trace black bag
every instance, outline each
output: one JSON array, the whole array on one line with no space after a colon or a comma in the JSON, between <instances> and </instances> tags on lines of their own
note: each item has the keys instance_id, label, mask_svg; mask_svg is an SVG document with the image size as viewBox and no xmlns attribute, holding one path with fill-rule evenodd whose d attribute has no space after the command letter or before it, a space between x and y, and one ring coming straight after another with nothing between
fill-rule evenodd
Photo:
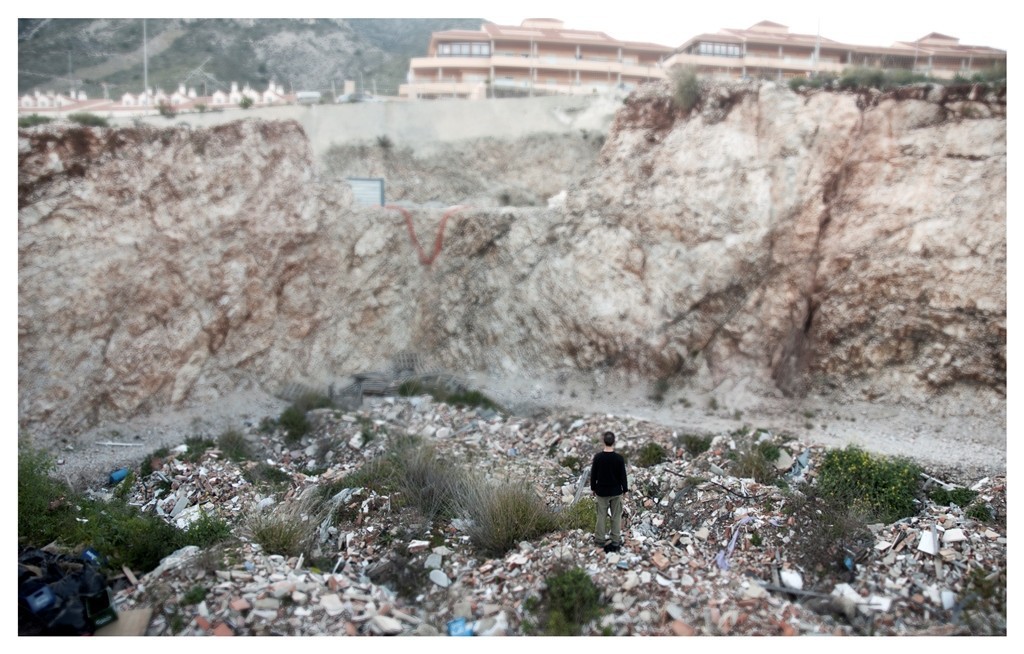
<instances>
[{"instance_id":1,"label":"black bag","mask_svg":"<svg viewBox=\"0 0 1024 654\"><path fill-rule=\"evenodd\" d=\"M91 560L29 548L19 548L18 583L19 635L92 635L97 628L116 619L106 579Z\"/></svg>"}]
</instances>

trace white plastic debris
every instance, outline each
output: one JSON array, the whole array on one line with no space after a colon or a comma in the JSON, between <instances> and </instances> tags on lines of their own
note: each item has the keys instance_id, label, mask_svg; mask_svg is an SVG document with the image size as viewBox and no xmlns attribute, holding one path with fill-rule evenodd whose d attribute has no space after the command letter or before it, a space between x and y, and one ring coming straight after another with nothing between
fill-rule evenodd
<instances>
[{"instance_id":1,"label":"white plastic debris","mask_svg":"<svg viewBox=\"0 0 1024 654\"><path fill-rule=\"evenodd\" d=\"M794 570L786 569L780 571L780 581L784 586L798 590L803 590L803 579L799 572Z\"/></svg>"}]
</instances>

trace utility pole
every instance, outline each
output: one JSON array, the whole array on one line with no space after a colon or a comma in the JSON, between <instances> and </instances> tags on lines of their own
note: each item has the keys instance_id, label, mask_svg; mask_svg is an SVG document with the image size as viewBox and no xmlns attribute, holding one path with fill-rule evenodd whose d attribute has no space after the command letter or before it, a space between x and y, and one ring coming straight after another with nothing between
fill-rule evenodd
<instances>
[{"instance_id":1,"label":"utility pole","mask_svg":"<svg viewBox=\"0 0 1024 654\"><path fill-rule=\"evenodd\" d=\"M146 105L149 106L148 66L148 52L146 26L146 19L143 19L143 29L144 51L144 96L146 99Z\"/></svg>"},{"instance_id":2,"label":"utility pole","mask_svg":"<svg viewBox=\"0 0 1024 654\"><path fill-rule=\"evenodd\" d=\"M817 78L818 76L818 64L820 53L820 17L818 20L818 26L813 61L814 73L814 77Z\"/></svg>"}]
</instances>

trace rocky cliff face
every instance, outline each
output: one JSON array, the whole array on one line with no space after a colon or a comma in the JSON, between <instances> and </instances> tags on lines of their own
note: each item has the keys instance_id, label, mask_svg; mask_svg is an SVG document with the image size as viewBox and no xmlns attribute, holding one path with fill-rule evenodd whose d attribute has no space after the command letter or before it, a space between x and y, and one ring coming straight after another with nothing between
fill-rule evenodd
<instances>
[{"instance_id":1,"label":"rocky cliff face","mask_svg":"<svg viewBox=\"0 0 1024 654\"><path fill-rule=\"evenodd\" d=\"M320 183L308 144L296 123L247 121L204 130L36 128L19 133L19 413L22 426L67 430L248 387L275 388L289 380L327 381L384 364L398 351L414 351L445 368L538 376L570 371L622 373L635 381L703 385L739 379L764 392L831 392L842 396L924 401L937 395L1005 398L1006 238L1006 119L1002 101L825 93L804 96L769 84L711 88L689 116L672 108L665 87L629 99L604 145L596 171L570 187L563 207L400 211L354 207L346 190Z\"/></svg>"}]
</instances>

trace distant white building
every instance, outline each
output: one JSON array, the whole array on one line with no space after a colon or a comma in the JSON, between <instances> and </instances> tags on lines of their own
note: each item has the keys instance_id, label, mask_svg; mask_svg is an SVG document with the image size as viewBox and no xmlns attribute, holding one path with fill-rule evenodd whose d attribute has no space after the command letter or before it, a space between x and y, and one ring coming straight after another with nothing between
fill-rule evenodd
<instances>
[{"instance_id":1,"label":"distant white building","mask_svg":"<svg viewBox=\"0 0 1024 654\"><path fill-rule=\"evenodd\" d=\"M177 91L170 96L170 104L173 106L177 106L188 103L190 99L184 84L180 84Z\"/></svg>"},{"instance_id":2,"label":"distant white building","mask_svg":"<svg viewBox=\"0 0 1024 654\"><path fill-rule=\"evenodd\" d=\"M276 85L272 80L268 86L267 90L262 93L262 98L261 102L264 104L271 104L282 103L286 101L283 90L283 86Z\"/></svg>"}]
</instances>

